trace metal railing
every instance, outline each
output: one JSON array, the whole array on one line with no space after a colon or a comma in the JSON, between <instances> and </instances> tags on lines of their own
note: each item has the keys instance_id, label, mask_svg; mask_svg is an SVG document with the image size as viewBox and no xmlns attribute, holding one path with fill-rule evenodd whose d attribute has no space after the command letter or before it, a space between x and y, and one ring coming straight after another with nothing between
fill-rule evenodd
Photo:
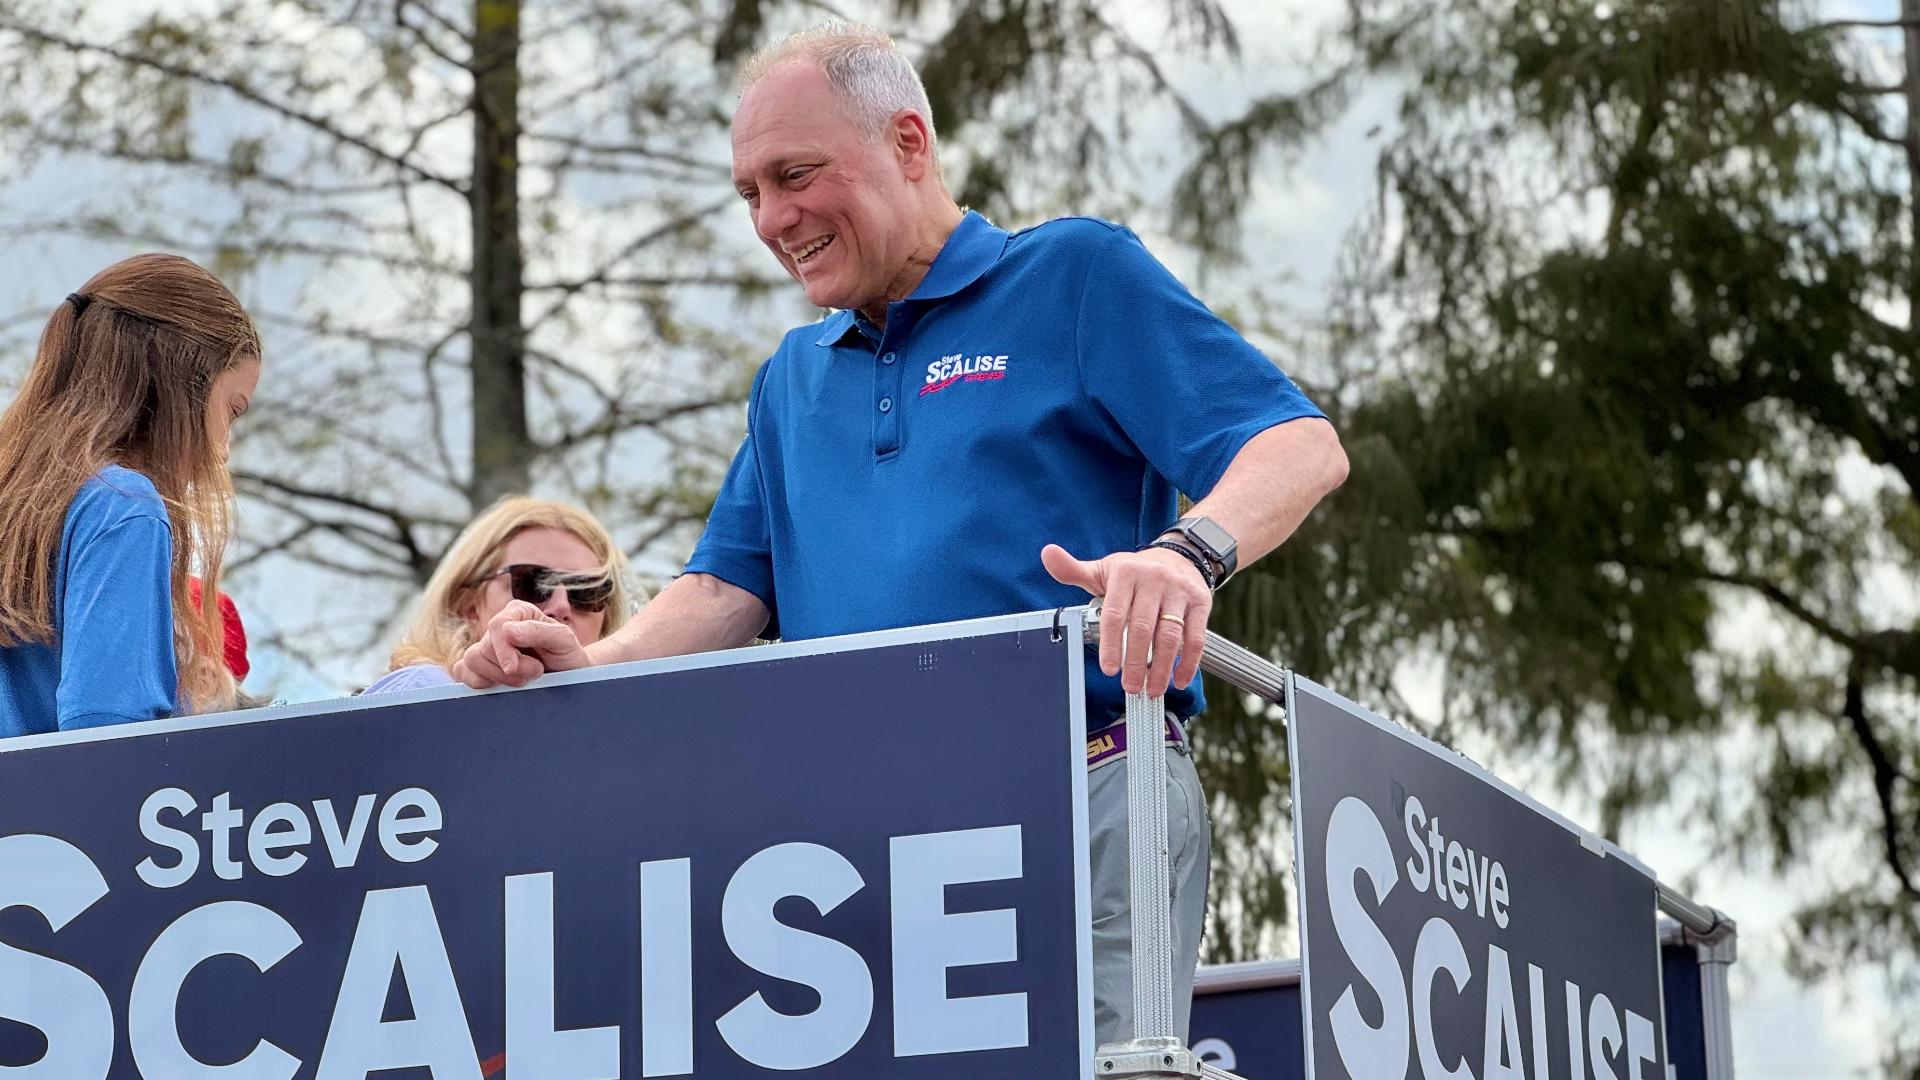
<instances>
[{"instance_id":1,"label":"metal railing","mask_svg":"<svg viewBox=\"0 0 1920 1080\"><path fill-rule=\"evenodd\" d=\"M1095 1076L1151 1078L1200 1077L1210 1080L1241 1080L1233 1074L1199 1061L1175 1036L1171 1013L1172 984L1167 960L1171 955L1170 894L1162 885L1167 878L1165 764L1161 754L1129 754L1129 853L1134 882L1133 950L1136 1032L1131 1042L1099 1047ZM1656 882L1657 909L1679 923L1702 951L1701 976L1706 1026L1707 1076L1712 1080L1731 1080L1733 1071L1727 967L1735 960L1736 925L1724 912L1698 903L1664 883ZM1210 630L1206 632L1200 669L1284 709L1290 671ZM1160 742L1161 699L1129 694L1127 698L1128 746L1152 746ZM1100 602L1087 606L1084 625L1085 642L1097 645L1100 639ZM1141 889L1142 866L1154 889Z\"/></svg>"}]
</instances>

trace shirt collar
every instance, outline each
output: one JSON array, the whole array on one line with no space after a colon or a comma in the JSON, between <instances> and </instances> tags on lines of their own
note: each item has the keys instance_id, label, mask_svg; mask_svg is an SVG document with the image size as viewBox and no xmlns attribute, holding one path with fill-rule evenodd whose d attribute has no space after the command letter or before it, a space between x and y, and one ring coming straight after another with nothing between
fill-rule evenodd
<instances>
[{"instance_id":1,"label":"shirt collar","mask_svg":"<svg viewBox=\"0 0 1920 1080\"><path fill-rule=\"evenodd\" d=\"M936 301L952 296L977 280L996 263L1004 252L1010 234L995 226L976 211L969 210L944 245L920 283L907 299L911 301ZM834 313L824 321L818 345L831 346L838 344L848 333L857 331L855 311L843 310Z\"/></svg>"}]
</instances>

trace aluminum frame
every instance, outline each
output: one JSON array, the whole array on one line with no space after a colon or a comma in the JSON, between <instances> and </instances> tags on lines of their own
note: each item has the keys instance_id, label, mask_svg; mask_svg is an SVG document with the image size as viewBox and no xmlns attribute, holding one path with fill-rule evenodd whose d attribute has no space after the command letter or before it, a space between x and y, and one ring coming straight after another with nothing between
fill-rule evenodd
<instances>
[{"instance_id":1,"label":"aluminum frame","mask_svg":"<svg viewBox=\"0 0 1920 1080\"><path fill-rule=\"evenodd\" d=\"M1728 969L1737 959L1737 924L1722 911L1695 901L1656 878L1657 909L1674 921L1675 931L1699 950L1707 1080L1734 1080ZM1138 1032L1132 1043L1102 1047L1095 1070L1101 1076L1152 1077L1211 1077L1238 1080L1232 1074L1198 1062L1169 1032ZM1215 632L1207 630L1200 669L1285 710L1294 674L1290 669L1267 660ZM1228 966L1214 979L1302 978L1300 959ZM1098 644L1101 633L1099 600L1084 607L1084 638L1088 644ZM1149 942L1144 949L1136 940L1135 957L1169 952L1170 943ZM1159 699L1128 695L1128 715L1150 704L1157 708ZM1594 840L1639 866L1632 856L1598 837ZM1148 924L1155 930L1170 925L1165 914ZM1591 834L1556 814L1546 811L1584 836ZM1136 1015L1142 1015L1139 991L1142 983L1136 975ZM1141 834L1136 822L1130 821L1130 835ZM1538 806L1537 801L1517 792L1526 802ZM1186 1056L1166 1052L1177 1046ZM1164 817L1158 835L1166 835ZM1142 924L1136 912L1136 934ZM1215 984L1214 991L1232 988Z\"/></svg>"}]
</instances>

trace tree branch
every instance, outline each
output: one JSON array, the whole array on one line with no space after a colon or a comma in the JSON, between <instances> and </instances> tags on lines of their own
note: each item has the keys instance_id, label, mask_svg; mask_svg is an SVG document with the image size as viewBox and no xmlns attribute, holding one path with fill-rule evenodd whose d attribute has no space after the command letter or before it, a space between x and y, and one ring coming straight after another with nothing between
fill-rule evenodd
<instances>
[{"instance_id":1,"label":"tree branch","mask_svg":"<svg viewBox=\"0 0 1920 1080\"><path fill-rule=\"evenodd\" d=\"M586 278L566 279L530 284L525 288L528 293L557 291L575 293L593 285L642 289L694 286L729 287L749 291L764 291L787 284L789 280L747 273L692 273L680 275L616 275L603 270Z\"/></svg>"},{"instance_id":2,"label":"tree branch","mask_svg":"<svg viewBox=\"0 0 1920 1080\"><path fill-rule=\"evenodd\" d=\"M645 412L619 408L610 409L592 425L566 434L540 447L542 454L559 453L595 439L606 437L638 427L654 427L676 418L715 408L739 404L738 394L727 394L704 399L663 406Z\"/></svg>"},{"instance_id":3,"label":"tree branch","mask_svg":"<svg viewBox=\"0 0 1920 1080\"><path fill-rule=\"evenodd\" d=\"M86 154L137 165L144 164L160 165L203 173L214 179L231 185L256 184L285 193L323 198L373 194L391 189L396 184L393 180L337 185L314 185L257 169L250 171L239 169L231 162L199 157L186 153L142 152L131 148L102 146L36 125L32 137L38 144L76 154Z\"/></svg>"},{"instance_id":4,"label":"tree branch","mask_svg":"<svg viewBox=\"0 0 1920 1080\"><path fill-rule=\"evenodd\" d=\"M542 325L558 314L577 293L591 285L603 282L624 262L646 248L695 225L705 218L736 202L737 194L729 194L662 223L633 239L593 272L564 286L548 290L560 294L549 307L527 323L525 333L528 338Z\"/></svg>"},{"instance_id":5,"label":"tree branch","mask_svg":"<svg viewBox=\"0 0 1920 1080\"><path fill-rule=\"evenodd\" d=\"M365 534L392 544L401 551L400 560L413 571L431 562L413 537L413 529L417 524L430 523L456 529L463 524L442 519L408 515L396 509L343 493L312 488L251 472L235 470L232 475L236 483L255 487L295 498L348 508L390 522L395 530L393 536L358 527Z\"/></svg>"},{"instance_id":6,"label":"tree branch","mask_svg":"<svg viewBox=\"0 0 1920 1080\"><path fill-rule=\"evenodd\" d=\"M635 143L620 143L598 142L576 136L529 132L522 132L522 138L567 149L606 156L638 157L671 163L703 172L727 172L730 167L726 164L705 160L688 155Z\"/></svg>"},{"instance_id":7,"label":"tree branch","mask_svg":"<svg viewBox=\"0 0 1920 1080\"><path fill-rule=\"evenodd\" d=\"M1887 133L1881 126L1878 119L1863 112L1859 108L1843 99L1838 99L1833 104L1834 109L1854 123L1866 137L1876 142L1904 149L1909 145L1904 139Z\"/></svg>"},{"instance_id":8,"label":"tree branch","mask_svg":"<svg viewBox=\"0 0 1920 1080\"><path fill-rule=\"evenodd\" d=\"M1902 892L1910 898L1920 899L1920 894L1907 867L1900 830L1903 819L1898 811L1894 786L1899 779L1911 780L1899 771L1865 714L1863 665L1857 658L1848 671L1843 712L1854 736L1870 763L1876 797L1881 817L1881 834L1885 861L1899 883Z\"/></svg>"},{"instance_id":9,"label":"tree branch","mask_svg":"<svg viewBox=\"0 0 1920 1080\"><path fill-rule=\"evenodd\" d=\"M450 29L445 21L423 5L411 4L406 0L397 0L394 10L394 24L407 31L422 48L437 58L454 67L468 71L472 70L471 61L454 56L431 37L424 28L408 21L404 15L410 6L418 8L432 20L438 21L443 29ZM455 36L470 47L472 40L455 28Z\"/></svg>"},{"instance_id":10,"label":"tree branch","mask_svg":"<svg viewBox=\"0 0 1920 1080\"><path fill-rule=\"evenodd\" d=\"M1701 569L1690 571L1681 571L1704 581L1741 587L1758 593L1822 636L1850 651L1857 652L1862 648L1862 639L1815 612L1775 582L1753 575L1737 573L1723 573Z\"/></svg>"},{"instance_id":11,"label":"tree branch","mask_svg":"<svg viewBox=\"0 0 1920 1080\"><path fill-rule=\"evenodd\" d=\"M1902 29L1920 26L1920 21L1905 19L1888 19L1884 20L1864 19L1841 19L1808 25L1795 32L1799 34L1809 34L1848 29Z\"/></svg>"},{"instance_id":12,"label":"tree branch","mask_svg":"<svg viewBox=\"0 0 1920 1080\"><path fill-rule=\"evenodd\" d=\"M419 180L439 185L465 197L465 185L384 150L364 138L342 130L325 118L261 94L235 79L206 73L106 45L88 43L26 25L12 19L0 19L0 30L9 30L29 40L62 48L75 53L107 56L129 66L153 71L177 79L218 89L307 127L341 144L352 147Z\"/></svg>"}]
</instances>

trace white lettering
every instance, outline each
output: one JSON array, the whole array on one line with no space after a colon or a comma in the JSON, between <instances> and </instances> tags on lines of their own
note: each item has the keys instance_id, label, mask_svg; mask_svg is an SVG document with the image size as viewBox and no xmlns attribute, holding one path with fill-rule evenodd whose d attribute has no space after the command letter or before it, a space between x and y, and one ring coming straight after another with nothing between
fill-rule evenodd
<instances>
[{"instance_id":1,"label":"white lettering","mask_svg":"<svg viewBox=\"0 0 1920 1080\"><path fill-rule=\"evenodd\" d=\"M1533 1053L1532 1066L1534 1080L1547 1080L1549 1067L1548 1033L1546 1016L1547 1002L1544 981L1544 973L1540 967L1529 963L1528 968L1531 1029Z\"/></svg>"},{"instance_id":2,"label":"white lettering","mask_svg":"<svg viewBox=\"0 0 1920 1080\"><path fill-rule=\"evenodd\" d=\"M945 911L945 890L948 885L1019 878L1024 870L1021 826L1015 825L891 838L890 851L895 1057L904 1057L1022 1047L1029 1045L1027 996L1024 992L953 999L947 994L947 971L956 967L1018 961L1017 913L1012 909L959 913Z\"/></svg>"},{"instance_id":3,"label":"white lettering","mask_svg":"<svg viewBox=\"0 0 1920 1080\"><path fill-rule=\"evenodd\" d=\"M1385 934L1371 921L1356 892L1355 873L1363 874L1371 885L1375 903L1382 903L1399 881L1391 849L1379 820L1361 799L1347 796L1337 804L1330 821L1325 844L1328 898L1337 937L1349 958L1381 1005L1381 1027L1373 1029L1362 1017L1351 985L1342 992L1330 1014L1336 1049L1349 1075L1399 1080L1405 1077L1409 1027L1402 969Z\"/></svg>"},{"instance_id":4,"label":"white lettering","mask_svg":"<svg viewBox=\"0 0 1920 1080\"><path fill-rule=\"evenodd\" d=\"M1222 1070L1231 1071L1238 1067L1237 1056L1232 1046L1224 1040L1217 1038L1206 1038L1195 1042L1192 1047L1193 1053L1203 1062L1213 1065Z\"/></svg>"},{"instance_id":5,"label":"white lettering","mask_svg":"<svg viewBox=\"0 0 1920 1080\"><path fill-rule=\"evenodd\" d=\"M678 1076L693 1073L693 1032L690 860L682 859L642 862L640 869L641 1056L643 1077Z\"/></svg>"},{"instance_id":6,"label":"white lettering","mask_svg":"<svg viewBox=\"0 0 1920 1080\"><path fill-rule=\"evenodd\" d=\"M1414 856L1406 861L1408 878L1417 891L1424 892L1429 888L1431 869L1426 849L1419 836L1419 828L1427 822L1424 807L1417 797L1410 795L1405 801L1403 809L1404 828Z\"/></svg>"},{"instance_id":7,"label":"white lettering","mask_svg":"<svg viewBox=\"0 0 1920 1080\"><path fill-rule=\"evenodd\" d=\"M1650 1020L1630 1010L1625 1010L1626 1020L1628 1055L1627 1062L1627 1080L1648 1080L1640 1064L1657 1064L1657 1041L1654 1026Z\"/></svg>"},{"instance_id":8,"label":"white lettering","mask_svg":"<svg viewBox=\"0 0 1920 1080\"><path fill-rule=\"evenodd\" d=\"M1583 1023L1580 1005L1581 991L1578 985L1570 980L1566 982L1566 1016L1568 1028L1568 1046L1569 1080L1586 1080L1586 1059L1584 1053Z\"/></svg>"},{"instance_id":9,"label":"white lettering","mask_svg":"<svg viewBox=\"0 0 1920 1080\"><path fill-rule=\"evenodd\" d=\"M269 805L254 818L248 829L247 838L248 856L253 865L263 873L275 877L285 876L299 870L307 861L307 856L300 852L282 856L275 853L284 848L305 846L311 839L309 822L303 810L295 804L282 802ZM274 831L277 825L290 826L285 831Z\"/></svg>"},{"instance_id":10,"label":"white lettering","mask_svg":"<svg viewBox=\"0 0 1920 1080\"><path fill-rule=\"evenodd\" d=\"M356 865L377 798L375 794L362 794L356 801L347 831L342 835L332 799L315 800L313 804L322 838L328 850L332 865L337 869L346 869Z\"/></svg>"},{"instance_id":11,"label":"white lettering","mask_svg":"<svg viewBox=\"0 0 1920 1080\"><path fill-rule=\"evenodd\" d=\"M230 1064L214 1065L193 1057L182 1044L176 1024L179 990L189 974L205 960L219 955L240 955L264 974L301 944L300 935L280 915L261 905L243 901L222 901L189 910L161 932L142 960L132 983L128 1012L128 1032L133 1059L143 1080L198 1080L216 1074L222 1080L292 1080L302 1062L271 1042L261 1038L243 1058Z\"/></svg>"},{"instance_id":12,"label":"white lettering","mask_svg":"<svg viewBox=\"0 0 1920 1080\"><path fill-rule=\"evenodd\" d=\"M380 846L388 857L403 863L419 862L432 855L439 843L430 836L408 842L405 837L439 830L443 825L441 809L434 796L423 789L415 787L401 790L389 798L382 808L379 823ZM417 811L417 816L402 817L408 811Z\"/></svg>"},{"instance_id":13,"label":"white lettering","mask_svg":"<svg viewBox=\"0 0 1920 1080\"><path fill-rule=\"evenodd\" d=\"M150 857L142 860L135 869L142 881L153 888L173 888L191 879L199 865L199 847L188 831L164 825L159 821L160 810L170 810L183 817L197 808L197 803L189 793L177 787L169 787L155 791L143 802L139 817L140 832L149 842L172 849L180 855L174 866L162 867Z\"/></svg>"},{"instance_id":14,"label":"white lettering","mask_svg":"<svg viewBox=\"0 0 1920 1080\"><path fill-rule=\"evenodd\" d=\"M1622 1042L1619 1018L1606 993L1596 993L1591 1002L1588 1013L1590 1064L1594 1080L1620 1080L1609 1059L1616 1055Z\"/></svg>"},{"instance_id":15,"label":"white lettering","mask_svg":"<svg viewBox=\"0 0 1920 1080\"><path fill-rule=\"evenodd\" d=\"M209 836L212 866L217 877L224 880L239 880L244 868L230 855L230 833L244 823L244 812L232 807L230 793L224 792L214 798L209 811L201 817L202 828Z\"/></svg>"},{"instance_id":16,"label":"white lettering","mask_svg":"<svg viewBox=\"0 0 1920 1080\"><path fill-rule=\"evenodd\" d=\"M0 1017L39 1029L47 1044L44 1054L32 1064L4 1069L10 1080L105 1080L111 1066L117 1034L112 1007L100 985L80 969L0 942ZM34 833L0 837L0 912L20 905L36 910L55 934L108 893L108 885L95 864L78 848L63 840Z\"/></svg>"},{"instance_id":17,"label":"white lettering","mask_svg":"<svg viewBox=\"0 0 1920 1080\"><path fill-rule=\"evenodd\" d=\"M367 1073L391 1069L427 1067L435 1080L481 1080L479 1061L429 892L424 885L371 891L365 896L315 1080L364 1080ZM396 965L412 1003L414 1018L397 1022L381 1020Z\"/></svg>"},{"instance_id":18,"label":"white lettering","mask_svg":"<svg viewBox=\"0 0 1920 1080\"><path fill-rule=\"evenodd\" d=\"M1444 969L1450 975L1456 991L1464 989L1472 977L1464 947L1457 934L1443 918L1433 917L1424 924L1416 942L1413 969L1413 1022L1417 1052L1424 1080L1474 1080L1474 1076L1463 1055L1450 1067L1443 1065L1434 1038L1433 1013L1433 985L1436 973Z\"/></svg>"},{"instance_id":19,"label":"white lettering","mask_svg":"<svg viewBox=\"0 0 1920 1080\"><path fill-rule=\"evenodd\" d=\"M1485 1018L1481 1080L1527 1080L1524 1063L1518 1013L1513 991L1511 971L1508 954L1496 945L1488 945L1488 994Z\"/></svg>"},{"instance_id":20,"label":"white lettering","mask_svg":"<svg viewBox=\"0 0 1920 1080\"><path fill-rule=\"evenodd\" d=\"M854 866L838 853L816 844L787 843L765 849L750 857L732 877L722 901L723 934L736 957L761 973L814 988L821 1003L812 1013L795 1016L775 1011L758 991L722 1016L716 1025L727 1044L747 1062L778 1071L810 1069L835 1061L854 1047L869 1026L873 1004L872 975L858 952L840 942L782 924L774 915L774 904L791 895L811 901L822 915L827 915L865 884Z\"/></svg>"},{"instance_id":21,"label":"white lettering","mask_svg":"<svg viewBox=\"0 0 1920 1080\"><path fill-rule=\"evenodd\" d=\"M553 884L552 873L512 875L505 879L505 915L506 1051L508 1076L537 1076L550 1080L618 1080L620 1072L620 1034L618 1026L559 1031L556 1026L556 957Z\"/></svg>"},{"instance_id":22,"label":"white lettering","mask_svg":"<svg viewBox=\"0 0 1920 1080\"><path fill-rule=\"evenodd\" d=\"M1494 922L1501 930L1509 926L1509 891L1506 874L1502 864L1497 861L1492 864L1489 889Z\"/></svg>"},{"instance_id":23,"label":"white lettering","mask_svg":"<svg viewBox=\"0 0 1920 1080\"><path fill-rule=\"evenodd\" d=\"M1468 878L1465 851L1463 847L1456 839L1448 842L1446 857L1446 878L1451 900L1456 909L1465 910L1468 904L1469 898L1466 888Z\"/></svg>"}]
</instances>

